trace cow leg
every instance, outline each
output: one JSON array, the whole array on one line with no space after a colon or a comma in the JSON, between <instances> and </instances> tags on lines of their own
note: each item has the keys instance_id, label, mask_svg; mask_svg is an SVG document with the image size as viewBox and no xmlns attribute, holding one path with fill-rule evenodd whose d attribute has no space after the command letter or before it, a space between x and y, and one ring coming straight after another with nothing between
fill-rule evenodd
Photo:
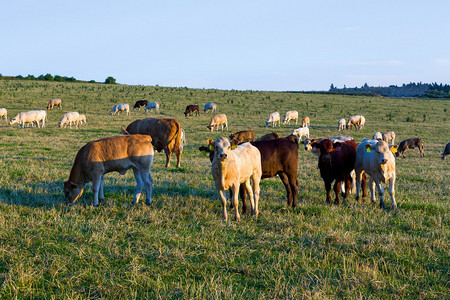
<instances>
[{"instance_id":1,"label":"cow leg","mask_svg":"<svg viewBox=\"0 0 450 300\"><path fill-rule=\"evenodd\" d=\"M326 202L329 204L331 204L331 182L327 181L324 180L327 197L326 195Z\"/></svg>"},{"instance_id":2,"label":"cow leg","mask_svg":"<svg viewBox=\"0 0 450 300\"><path fill-rule=\"evenodd\" d=\"M143 186L143 180L139 171L135 168L133 168L133 172L135 177L136 183L136 189L132 205L134 205L138 202L141 195L142 190Z\"/></svg>"},{"instance_id":3,"label":"cow leg","mask_svg":"<svg viewBox=\"0 0 450 300\"><path fill-rule=\"evenodd\" d=\"M166 162L165 166L167 169L170 165L171 152L167 149L164 149L164 151L166 155Z\"/></svg>"},{"instance_id":4,"label":"cow leg","mask_svg":"<svg viewBox=\"0 0 450 300\"><path fill-rule=\"evenodd\" d=\"M241 184L239 189L239 193L243 204L242 210L242 214L246 214L248 210L247 207L246 199L247 195L247 190L246 192L245 184Z\"/></svg>"},{"instance_id":5,"label":"cow leg","mask_svg":"<svg viewBox=\"0 0 450 300\"><path fill-rule=\"evenodd\" d=\"M393 209L397 209L397 205L395 199L395 189L394 191L395 183L395 177L391 177L389 180L389 192L391 199L391 208Z\"/></svg>"},{"instance_id":6,"label":"cow leg","mask_svg":"<svg viewBox=\"0 0 450 300\"><path fill-rule=\"evenodd\" d=\"M238 190L240 185L241 184L237 183L231 186L233 197L231 201L232 201L234 205L235 215L235 219L236 221L240 221L240 216L238 206Z\"/></svg>"},{"instance_id":7,"label":"cow leg","mask_svg":"<svg viewBox=\"0 0 450 300\"><path fill-rule=\"evenodd\" d=\"M367 176L365 172L362 173L362 177L361 181L362 183L363 197L366 197L367 195Z\"/></svg>"},{"instance_id":8,"label":"cow leg","mask_svg":"<svg viewBox=\"0 0 450 300\"><path fill-rule=\"evenodd\" d=\"M223 217L223 221L227 222L227 216L226 201L226 197L223 190L219 190L219 194L222 206Z\"/></svg>"},{"instance_id":9,"label":"cow leg","mask_svg":"<svg viewBox=\"0 0 450 300\"><path fill-rule=\"evenodd\" d=\"M175 153L177 160L177 168L180 168L181 166L181 153L182 153L180 149L176 150L175 149Z\"/></svg>"},{"instance_id":10,"label":"cow leg","mask_svg":"<svg viewBox=\"0 0 450 300\"><path fill-rule=\"evenodd\" d=\"M360 199L361 180L361 178L362 172L355 169L356 188L356 201L359 201Z\"/></svg>"},{"instance_id":11,"label":"cow leg","mask_svg":"<svg viewBox=\"0 0 450 300\"><path fill-rule=\"evenodd\" d=\"M369 187L371 194L371 202L374 203L375 203L376 198L375 195L375 183L372 177L369 180Z\"/></svg>"},{"instance_id":12,"label":"cow leg","mask_svg":"<svg viewBox=\"0 0 450 300\"><path fill-rule=\"evenodd\" d=\"M283 172L278 174L281 180L285 187L287 194L287 202L288 206L292 206L293 204L293 198L292 191L287 174Z\"/></svg>"},{"instance_id":13,"label":"cow leg","mask_svg":"<svg viewBox=\"0 0 450 300\"><path fill-rule=\"evenodd\" d=\"M384 194L384 189L381 184L382 183L377 180L375 180L378 191L380 198L380 208L384 209L385 211L386 207L385 209Z\"/></svg>"},{"instance_id":14,"label":"cow leg","mask_svg":"<svg viewBox=\"0 0 450 300\"><path fill-rule=\"evenodd\" d=\"M93 206L96 207L99 205L99 192L101 184L102 179L101 181L102 176L100 176L98 177L93 179L92 183L92 187L94 196L93 202Z\"/></svg>"},{"instance_id":15,"label":"cow leg","mask_svg":"<svg viewBox=\"0 0 450 300\"><path fill-rule=\"evenodd\" d=\"M256 211L255 200L255 195L256 191L252 189L252 185L250 184L250 180L247 180L245 183L245 188L248 194L250 199L251 209L251 215L254 216L258 214ZM255 184L253 181L253 185L255 185Z\"/></svg>"},{"instance_id":16,"label":"cow leg","mask_svg":"<svg viewBox=\"0 0 450 300\"><path fill-rule=\"evenodd\" d=\"M422 157L426 156L424 154L423 146L420 146L419 148L421 156Z\"/></svg>"},{"instance_id":17,"label":"cow leg","mask_svg":"<svg viewBox=\"0 0 450 300\"><path fill-rule=\"evenodd\" d=\"M147 205L151 205L152 189L153 182L153 178L150 172L150 170L142 169L140 173L142 178L143 179L146 192L146 203Z\"/></svg>"},{"instance_id":18,"label":"cow leg","mask_svg":"<svg viewBox=\"0 0 450 300\"><path fill-rule=\"evenodd\" d=\"M352 177L349 173L345 178L344 180L345 184L344 183L345 187L344 201L347 201L349 196L351 192L352 184ZM353 189L355 187L354 183L353 185Z\"/></svg>"},{"instance_id":19,"label":"cow leg","mask_svg":"<svg viewBox=\"0 0 450 300\"><path fill-rule=\"evenodd\" d=\"M335 200L335 202L334 203L338 205L340 204L339 193L341 185L341 181L336 180L334 184Z\"/></svg>"},{"instance_id":20,"label":"cow leg","mask_svg":"<svg viewBox=\"0 0 450 300\"><path fill-rule=\"evenodd\" d=\"M259 207L260 189L260 185L261 175L256 175L258 176L252 176L252 186L254 197L254 216L258 216L259 214Z\"/></svg>"},{"instance_id":21,"label":"cow leg","mask_svg":"<svg viewBox=\"0 0 450 300\"><path fill-rule=\"evenodd\" d=\"M100 179L99 196L99 202L103 202L104 200L104 177L102 174L102 177Z\"/></svg>"}]
</instances>

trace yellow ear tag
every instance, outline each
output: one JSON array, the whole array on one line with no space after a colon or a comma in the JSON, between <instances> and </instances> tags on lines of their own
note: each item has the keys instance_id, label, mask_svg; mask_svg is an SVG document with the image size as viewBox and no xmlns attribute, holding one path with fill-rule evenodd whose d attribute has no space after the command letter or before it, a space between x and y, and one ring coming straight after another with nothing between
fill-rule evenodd
<instances>
[{"instance_id":1,"label":"yellow ear tag","mask_svg":"<svg viewBox=\"0 0 450 300\"><path fill-rule=\"evenodd\" d=\"M231 144L231 150L233 150L237 148L237 145L233 144L232 146Z\"/></svg>"},{"instance_id":2,"label":"yellow ear tag","mask_svg":"<svg viewBox=\"0 0 450 300\"><path fill-rule=\"evenodd\" d=\"M397 152L397 148L392 148L391 152L395 154Z\"/></svg>"},{"instance_id":3,"label":"yellow ear tag","mask_svg":"<svg viewBox=\"0 0 450 300\"><path fill-rule=\"evenodd\" d=\"M209 147L209 150L214 150L214 146L210 144L208 147Z\"/></svg>"},{"instance_id":4,"label":"yellow ear tag","mask_svg":"<svg viewBox=\"0 0 450 300\"><path fill-rule=\"evenodd\" d=\"M366 152L369 153L371 153L372 152L369 146L367 149L366 147Z\"/></svg>"}]
</instances>

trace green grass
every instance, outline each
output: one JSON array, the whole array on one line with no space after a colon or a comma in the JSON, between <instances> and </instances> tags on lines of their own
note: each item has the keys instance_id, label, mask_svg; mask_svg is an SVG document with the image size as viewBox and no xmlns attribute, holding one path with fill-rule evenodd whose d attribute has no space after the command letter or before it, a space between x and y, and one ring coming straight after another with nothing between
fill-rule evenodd
<instances>
[{"instance_id":1,"label":"green grass","mask_svg":"<svg viewBox=\"0 0 450 300\"><path fill-rule=\"evenodd\" d=\"M449 139L450 125L447 100L374 98L368 97L244 91L234 91L73 83L51 83L27 81L0 80L0 107L7 107L9 119L22 110L45 109L48 100L60 97L63 101L63 110L49 110L47 128L20 128L0 122L0 298L141 298L362 298L449 298L449 161L442 161L439 156ZM254 129L258 136L274 131L286 137L297 124L267 129L263 125L270 112L278 111L282 115L289 110L297 110L300 116L311 117L311 137L339 135L336 128L338 119L361 113L366 117L366 128L361 131L346 131L358 141L370 137L377 131L395 130L397 143L404 139L419 136L424 139L425 157L421 159L417 150L408 151L405 159L397 159L396 197L399 209L382 211L368 199L358 203L351 194L349 201L338 206L326 205L324 187L317 168L317 158L300 148L299 154L299 206L294 209L287 207L284 187L277 177L261 182L260 217L243 216L240 222L234 222L233 213L229 211L229 223L223 223L220 202L212 180L209 160L197 150L209 138L217 138L239 130ZM92 207L93 194L89 186L74 207L64 205L62 184L68 177L76 152L88 141L121 134L119 129L136 119L155 116L177 118L186 132L187 142L182 157L182 168L164 168L165 154L156 154L152 170L154 180L153 203L149 208L142 201L135 207L131 206L135 185L132 171L123 176L113 173L105 177L105 200L98 209ZM228 116L230 132L209 133L207 129L211 113L185 119L183 112L187 104L203 104L216 101L220 111ZM132 111L131 115L109 116L109 111L116 103L133 103L141 99L161 102L161 114ZM57 128L57 123L68 110L86 114L88 124L79 129Z\"/></svg>"}]
</instances>

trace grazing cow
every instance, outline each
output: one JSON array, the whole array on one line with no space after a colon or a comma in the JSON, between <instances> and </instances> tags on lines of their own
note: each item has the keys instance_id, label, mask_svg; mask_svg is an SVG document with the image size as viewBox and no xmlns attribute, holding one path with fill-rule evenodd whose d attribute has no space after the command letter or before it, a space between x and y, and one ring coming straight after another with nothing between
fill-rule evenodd
<instances>
[{"instance_id":1,"label":"grazing cow","mask_svg":"<svg viewBox=\"0 0 450 300\"><path fill-rule=\"evenodd\" d=\"M216 188L219 192L221 200L223 213L223 220L227 221L228 217L227 214L225 190L231 189L233 197L232 202L235 208L235 216L236 222L240 220L238 205L238 192L240 184L244 183L246 190L249 195L251 204L252 215L258 216L258 206L260 191L259 185L262 173L261 166L261 156L260 151L249 143L244 143L234 148L233 144L227 138L223 137L214 141L211 139L208 140L208 144L214 147L214 156L211 168ZM250 185L250 178L252 181L252 185Z\"/></svg>"},{"instance_id":2,"label":"grazing cow","mask_svg":"<svg viewBox=\"0 0 450 300\"><path fill-rule=\"evenodd\" d=\"M218 110L218 108L216 104L217 103L206 103L204 107L204 112L206 112L210 110L213 112L216 112L214 111Z\"/></svg>"},{"instance_id":3,"label":"grazing cow","mask_svg":"<svg viewBox=\"0 0 450 300\"><path fill-rule=\"evenodd\" d=\"M147 100L140 100L136 101L136 102L133 107L133 110L137 108L139 111L141 107L142 107L146 108L144 107L147 106L148 102Z\"/></svg>"},{"instance_id":4,"label":"grazing cow","mask_svg":"<svg viewBox=\"0 0 450 300\"><path fill-rule=\"evenodd\" d=\"M6 121L7 121L7 109L5 108L0 108L0 117Z\"/></svg>"},{"instance_id":5,"label":"grazing cow","mask_svg":"<svg viewBox=\"0 0 450 300\"><path fill-rule=\"evenodd\" d=\"M145 106L145 112L146 114L149 109L150 111L154 109L156 110L154 111L159 113L160 109L160 105L159 102L151 102L149 103Z\"/></svg>"},{"instance_id":6,"label":"grazing cow","mask_svg":"<svg viewBox=\"0 0 450 300\"><path fill-rule=\"evenodd\" d=\"M354 168L356 156L356 150L357 146L356 142L352 140L343 143L339 142L334 143L328 139L324 139L321 141L312 145L313 148L318 148L320 153L318 161L318 166L320 170L320 173L325 185L326 193L326 201L329 205L331 202L331 185L334 180L335 204L340 204L339 194L341 187L341 183L344 182L345 186L344 201L347 199L351 188L351 173Z\"/></svg>"},{"instance_id":7,"label":"grazing cow","mask_svg":"<svg viewBox=\"0 0 450 300\"><path fill-rule=\"evenodd\" d=\"M84 124L86 124L86 116L84 114L80 114L78 119L77 121L77 125L82 125L84 121Z\"/></svg>"},{"instance_id":8,"label":"grazing cow","mask_svg":"<svg viewBox=\"0 0 450 300\"><path fill-rule=\"evenodd\" d=\"M40 126L38 122L42 121L42 127L45 127L45 122L47 115L45 110L33 110L35 111L22 112L17 114L14 118L10 119L9 124L10 125L17 123L19 124L19 127L24 127L26 123L27 124L28 124L32 123L33 128L36 123L39 129Z\"/></svg>"},{"instance_id":9,"label":"grazing cow","mask_svg":"<svg viewBox=\"0 0 450 300\"><path fill-rule=\"evenodd\" d=\"M338 131L344 130L346 125L345 119L343 118L339 120L338 123Z\"/></svg>"},{"instance_id":10,"label":"grazing cow","mask_svg":"<svg viewBox=\"0 0 450 300\"><path fill-rule=\"evenodd\" d=\"M278 138L280 138L280 136L275 132L271 132L273 133L269 133L265 135L264 135L254 141L261 141L270 140Z\"/></svg>"},{"instance_id":11,"label":"grazing cow","mask_svg":"<svg viewBox=\"0 0 450 300\"><path fill-rule=\"evenodd\" d=\"M156 151L160 152L164 150L166 157L166 162L165 166L166 168L170 166L171 153L175 153L177 160L177 168L180 168L181 159L181 155L183 147L182 140L182 132L181 127L178 121L174 119L166 119L148 118L146 119L136 120L128 125L126 129L122 129L123 134L144 134L152 136L152 143Z\"/></svg>"},{"instance_id":12,"label":"grazing cow","mask_svg":"<svg viewBox=\"0 0 450 300\"><path fill-rule=\"evenodd\" d=\"M353 125L355 128L360 130L363 129L363 128L365 124L365 117L361 115L357 115L349 117L346 127L346 129L352 128Z\"/></svg>"},{"instance_id":13,"label":"grazing cow","mask_svg":"<svg viewBox=\"0 0 450 300\"><path fill-rule=\"evenodd\" d=\"M423 142L421 138L417 137L416 138L412 138L406 139L401 142L398 147L398 151L394 154L397 156L403 155L401 156L405 159L405 152L409 149L413 149L417 147L419 149L421 158L422 157L424 157Z\"/></svg>"},{"instance_id":14,"label":"grazing cow","mask_svg":"<svg viewBox=\"0 0 450 300\"><path fill-rule=\"evenodd\" d=\"M129 105L130 104L116 104L112 109L110 112L110 115L115 115L116 113L118 116L121 111L125 111L127 115L128 116L130 112Z\"/></svg>"},{"instance_id":15,"label":"grazing cow","mask_svg":"<svg viewBox=\"0 0 450 300\"><path fill-rule=\"evenodd\" d=\"M184 113L187 118L188 113L190 115L192 115L194 113L196 113L197 116L199 116L199 106L197 105L188 105L186 108Z\"/></svg>"},{"instance_id":16,"label":"grazing cow","mask_svg":"<svg viewBox=\"0 0 450 300\"><path fill-rule=\"evenodd\" d=\"M239 141L239 143L247 142L251 141L255 141L255 134L254 130L248 130L244 131L240 131L230 135L229 137L230 141L234 140L235 139Z\"/></svg>"},{"instance_id":17,"label":"grazing cow","mask_svg":"<svg viewBox=\"0 0 450 300\"><path fill-rule=\"evenodd\" d=\"M379 140L383 140L381 132L375 132L372 138L372 139Z\"/></svg>"},{"instance_id":18,"label":"grazing cow","mask_svg":"<svg viewBox=\"0 0 450 300\"><path fill-rule=\"evenodd\" d=\"M364 139L361 144L358 145L357 149L355 166L356 178L356 200L359 201L360 190L361 186L361 176L363 172L367 173L370 177L369 186L371 193L371 199L372 203L375 203L375 193L374 188L377 187L380 198L380 208L385 209L384 194L384 189L381 184L389 182L389 192L391 199L391 207L396 210L397 206L395 199L395 191L394 191L396 175L395 162L395 158L386 142L372 139Z\"/></svg>"},{"instance_id":19,"label":"grazing cow","mask_svg":"<svg viewBox=\"0 0 450 300\"><path fill-rule=\"evenodd\" d=\"M287 111L284 119L282 123L283 123L283 125L287 123L290 124L290 120L295 120L295 124L299 123L298 122L298 112L296 111Z\"/></svg>"},{"instance_id":20,"label":"grazing cow","mask_svg":"<svg viewBox=\"0 0 450 300\"><path fill-rule=\"evenodd\" d=\"M312 148L312 144L316 143L320 143L322 140L327 139L331 140L333 144L334 143L338 142L345 143L343 142L354 140L352 137L348 136L335 136L333 137L320 138L312 139L306 138L303 142L305 146L305 151L312 151L313 154L318 157L321 151L317 148Z\"/></svg>"},{"instance_id":21,"label":"grazing cow","mask_svg":"<svg viewBox=\"0 0 450 300\"><path fill-rule=\"evenodd\" d=\"M61 128L64 126L65 129L66 127L66 125L69 124L70 129L73 122L74 123L77 129L80 120L80 116L78 112L67 112L69 113L65 113L60 121L59 120L58 127Z\"/></svg>"},{"instance_id":22,"label":"grazing cow","mask_svg":"<svg viewBox=\"0 0 450 300\"><path fill-rule=\"evenodd\" d=\"M391 141L391 145L394 145L395 137L395 132L393 131L389 131L387 132L382 134L382 138L385 142L389 144L390 139Z\"/></svg>"},{"instance_id":23,"label":"grazing cow","mask_svg":"<svg viewBox=\"0 0 450 300\"><path fill-rule=\"evenodd\" d=\"M250 143L258 149L261 155L262 175L262 179L270 178L279 175L279 176L285 187L287 195L287 202L289 206L296 207L297 203L298 189L297 171L298 165L298 141L297 137L291 135L284 138L275 138L271 140L266 140L251 142ZM243 202L243 213L245 214L247 210L246 199L246 192L241 187L240 192L241 198ZM211 161L213 160L214 154L214 150L206 147L200 147L199 150L207 152Z\"/></svg>"},{"instance_id":24,"label":"grazing cow","mask_svg":"<svg viewBox=\"0 0 450 300\"><path fill-rule=\"evenodd\" d=\"M47 111L49 109L54 109L52 108L56 106L60 109L62 109L62 103L61 99L51 99L48 103L47 107Z\"/></svg>"},{"instance_id":25,"label":"grazing cow","mask_svg":"<svg viewBox=\"0 0 450 300\"><path fill-rule=\"evenodd\" d=\"M215 127L217 128L217 132L220 124L223 132L224 125L224 123L226 128L228 131L227 118L225 114L220 114L212 117L209 125L205 127L207 127L212 133L213 132Z\"/></svg>"},{"instance_id":26,"label":"grazing cow","mask_svg":"<svg viewBox=\"0 0 450 300\"><path fill-rule=\"evenodd\" d=\"M73 204L83 193L84 187L87 183L92 182L92 186L94 197L93 202L93 206L98 206L100 201L104 199L103 187L104 185L103 180L104 174L115 171L122 175L132 167L137 184L133 204L137 203L140 197L143 185L145 186L146 194L146 204L151 205L151 198L153 179L151 175L150 170L153 161L154 151L152 144L151 145L152 138L147 135L136 134L127 136L117 136L89 142L78 151L68 180L64 182L64 191L67 204Z\"/></svg>"},{"instance_id":27,"label":"grazing cow","mask_svg":"<svg viewBox=\"0 0 450 300\"><path fill-rule=\"evenodd\" d=\"M266 123L266 126L264 127L268 127L271 123L273 128L274 126L275 128L277 121L279 126L280 126L280 114L277 112L275 112L270 114L268 120L264 123Z\"/></svg>"},{"instance_id":28,"label":"grazing cow","mask_svg":"<svg viewBox=\"0 0 450 300\"><path fill-rule=\"evenodd\" d=\"M301 141L302 136L306 136L304 137L309 138L309 128L307 127L303 127L295 129L293 129L291 134L297 136L299 140L300 143Z\"/></svg>"},{"instance_id":29,"label":"grazing cow","mask_svg":"<svg viewBox=\"0 0 450 300\"><path fill-rule=\"evenodd\" d=\"M447 143L443 153L442 152L441 157L443 160L447 157L446 156L450 154L450 142L448 143Z\"/></svg>"},{"instance_id":30,"label":"grazing cow","mask_svg":"<svg viewBox=\"0 0 450 300\"><path fill-rule=\"evenodd\" d=\"M310 126L310 119L309 117L305 117L304 119L303 117L302 123L302 127L305 127Z\"/></svg>"}]
</instances>

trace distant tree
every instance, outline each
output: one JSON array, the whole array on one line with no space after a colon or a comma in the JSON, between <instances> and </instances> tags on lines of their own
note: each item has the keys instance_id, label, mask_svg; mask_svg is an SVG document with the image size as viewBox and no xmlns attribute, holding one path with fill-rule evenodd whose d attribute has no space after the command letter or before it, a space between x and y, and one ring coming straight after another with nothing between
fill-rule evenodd
<instances>
[{"instance_id":1,"label":"distant tree","mask_svg":"<svg viewBox=\"0 0 450 300\"><path fill-rule=\"evenodd\" d=\"M44 76L45 80L49 81L53 81L54 79L52 75L48 73Z\"/></svg>"},{"instance_id":2,"label":"distant tree","mask_svg":"<svg viewBox=\"0 0 450 300\"><path fill-rule=\"evenodd\" d=\"M45 76L41 74L42 75L39 75L37 79L40 80L45 80Z\"/></svg>"},{"instance_id":3,"label":"distant tree","mask_svg":"<svg viewBox=\"0 0 450 300\"><path fill-rule=\"evenodd\" d=\"M18 75L14 78L21 79L23 79L23 76L22 75Z\"/></svg>"},{"instance_id":4,"label":"distant tree","mask_svg":"<svg viewBox=\"0 0 450 300\"><path fill-rule=\"evenodd\" d=\"M96 81L94 80L90 80L89 83L96 83Z\"/></svg>"},{"instance_id":5,"label":"distant tree","mask_svg":"<svg viewBox=\"0 0 450 300\"><path fill-rule=\"evenodd\" d=\"M336 90L335 89L335 87L333 83L332 83L330 87L330 91Z\"/></svg>"},{"instance_id":6,"label":"distant tree","mask_svg":"<svg viewBox=\"0 0 450 300\"><path fill-rule=\"evenodd\" d=\"M54 77L54 81L60 82L64 82L66 80L64 78L58 75L55 75Z\"/></svg>"},{"instance_id":7,"label":"distant tree","mask_svg":"<svg viewBox=\"0 0 450 300\"><path fill-rule=\"evenodd\" d=\"M29 80L36 80L36 77L33 75L28 74L28 76L26 78Z\"/></svg>"},{"instance_id":8,"label":"distant tree","mask_svg":"<svg viewBox=\"0 0 450 300\"><path fill-rule=\"evenodd\" d=\"M107 77L104 83L107 84L116 84L116 79L112 78L114 77L108 76L110 77Z\"/></svg>"}]
</instances>

